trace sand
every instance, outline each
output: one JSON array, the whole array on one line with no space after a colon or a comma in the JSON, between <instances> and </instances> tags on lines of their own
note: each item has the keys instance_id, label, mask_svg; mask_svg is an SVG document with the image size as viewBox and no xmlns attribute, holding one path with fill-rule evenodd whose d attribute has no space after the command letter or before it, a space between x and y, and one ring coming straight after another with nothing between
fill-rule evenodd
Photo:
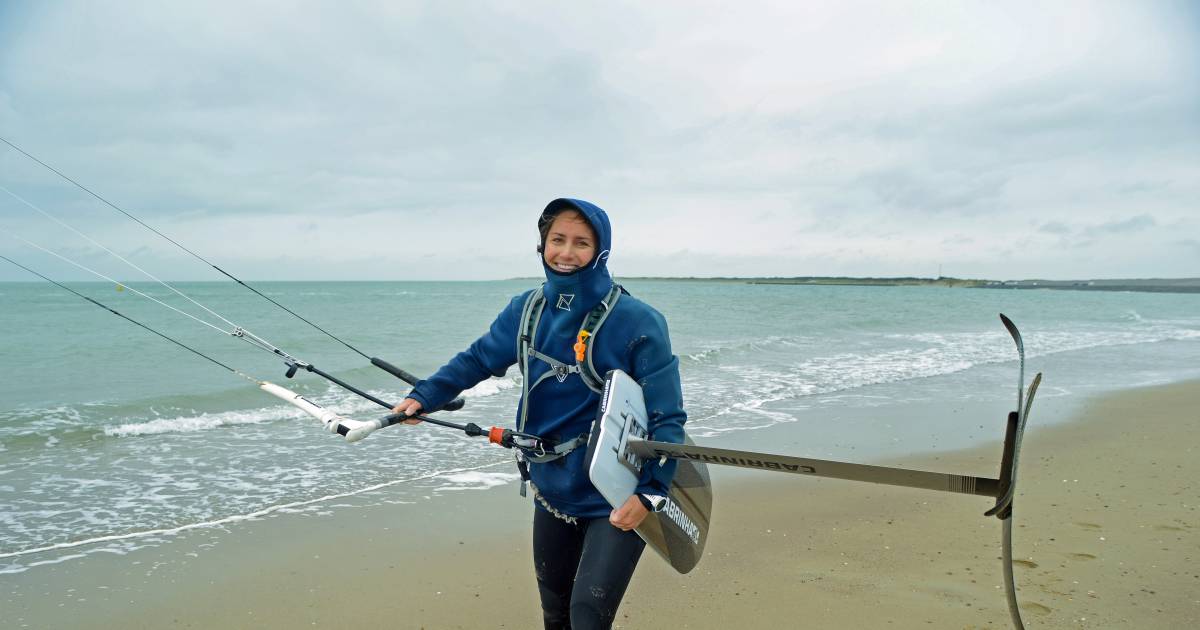
<instances>
[{"instance_id":1,"label":"sand","mask_svg":"<svg viewBox=\"0 0 1200 630\"><path fill-rule=\"evenodd\" d=\"M4 595L0 627L234 628L361 627L431 628L535 628L541 625L529 549L530 508L511 485L483 491L445 492L413 505L331 507L327 516L283 514L214 531L195 531L123 556L101 554L0 577ZM764 473L738 473L714 468L716 506L706 557L690 575L679 575L650 553L644 557L620 611L617 627L728 628L864 627L869 628L1006 628L1010 623L1001 585L1000 522L981 515L993 502L987 498ZM1023 450L1015 515L1016 574L1023 614L1030 628L1179 628L1200 626L1200 496L1194 484L1200 440L1200 382L1125 391L1086 401L1075 420L1041 428L1035 416ZM883 464L938 471L994 476L1001 448L998 442L972 450L911 457Z\"/></svg>"}]
</instances>

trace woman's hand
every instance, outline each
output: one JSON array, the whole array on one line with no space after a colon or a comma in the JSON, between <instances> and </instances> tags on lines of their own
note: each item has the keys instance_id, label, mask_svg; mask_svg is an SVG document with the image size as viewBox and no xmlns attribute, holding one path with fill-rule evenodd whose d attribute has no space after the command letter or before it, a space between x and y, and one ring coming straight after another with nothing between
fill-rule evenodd
<instances>
[{"instance_id":1,"label":"woman's hand","mask_svg":"<svg viewBox=\"0 0 1200 630\"><path fill-rule=\"evenodd\" d=\"M405 398L402 402L396 405L392 410L393 413L411 416L419 414L422 408L421 402L411 398ZM404 424L414 425L419 424L422 420L414 419L403 420Z\"/></svg>"},{"instance_id":2,"label":"woman's hand","mask_svg":"<svg viewBox=\"0 0 1200 630\"><path fill-rule=\"evenodd\" d=\"M639 526L649 513L640 501L639 496L635 494L628 499L621 507L613 510L610 514L610 523L614 526L624 531L629 531L634 529Z\"/></svg>"}]
</instances>

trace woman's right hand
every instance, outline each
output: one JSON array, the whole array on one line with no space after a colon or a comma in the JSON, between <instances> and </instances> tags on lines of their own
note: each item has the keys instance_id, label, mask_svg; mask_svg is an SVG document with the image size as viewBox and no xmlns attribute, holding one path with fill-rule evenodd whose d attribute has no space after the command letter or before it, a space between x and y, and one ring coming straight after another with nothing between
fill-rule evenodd
<instances>
[{"instance_id":1,"label":"woman's right hand","mask_svg":"<svg viewBox=\"0 0 1200 630\"><path fill-rule=\"evenodd\" d=\"M411 398L405 398L402 402L396 405L392 410L393 413L399 414L403 414L407 416L414 416L420 413L422 406L420 402ZM412 425L419 424L422 420L414 419L403 420L403 423Z\"/></svg>"}]
</instances>

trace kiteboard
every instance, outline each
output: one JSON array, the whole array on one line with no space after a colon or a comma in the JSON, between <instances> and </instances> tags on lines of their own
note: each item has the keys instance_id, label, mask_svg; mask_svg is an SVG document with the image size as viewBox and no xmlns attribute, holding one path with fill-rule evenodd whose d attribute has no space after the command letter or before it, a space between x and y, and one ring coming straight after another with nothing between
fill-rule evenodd
<instances>
[{"instance_id":1,"label":"kiteboard","mask_svg":"<svg viewBox=\"0 0 1200 630\"><path fill-rule=\"evenodd\" d=\"M614 370L607 374L598 416L589 439L586 463L591 481L607 502L615 508L623 505L634 493L639 483L643 466L647 459L630 454L625 447L629 437L647 438L648 434L648 419L641 387L624 371ZM702 462L680 459L668 494L661 506L647 516L635 531L658 554L680 573L686 574L693 569L702 557L710 525L712 502L712 490L707 466ZM685 438L685 444L692 445L690 438Z\"/></svg>"}]
</instances>

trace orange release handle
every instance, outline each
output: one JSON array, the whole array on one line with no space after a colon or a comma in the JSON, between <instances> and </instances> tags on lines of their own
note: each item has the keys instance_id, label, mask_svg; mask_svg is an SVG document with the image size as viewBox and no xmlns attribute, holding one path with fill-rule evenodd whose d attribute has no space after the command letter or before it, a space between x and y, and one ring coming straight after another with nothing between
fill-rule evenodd
<instances>
[{"instance_id":1,"label":"orange release handle","mask_svg":"<svg viewBox=\"0 0 1200 630\"><path fill-rule=\"evenodd\" d=\"M577 341L573 346L577 361L581 362L585 359L587 350L586 339L592 335L587 330L581 330L578 335Z\"/></svg>"}]
</instances>

